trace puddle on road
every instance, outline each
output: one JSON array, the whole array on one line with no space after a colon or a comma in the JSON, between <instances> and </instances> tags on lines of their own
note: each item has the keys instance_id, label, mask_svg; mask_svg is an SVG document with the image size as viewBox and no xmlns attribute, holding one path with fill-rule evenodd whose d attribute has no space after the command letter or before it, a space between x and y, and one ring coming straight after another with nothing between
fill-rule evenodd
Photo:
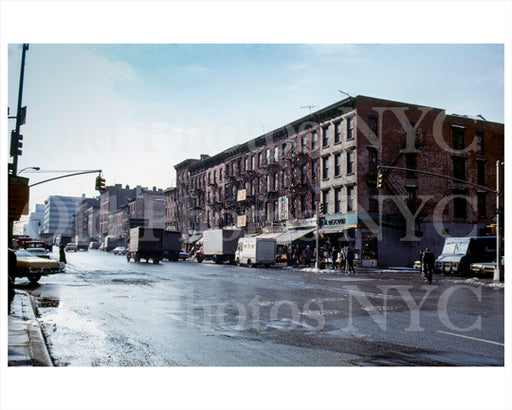
<instances>
[{"instance_id":1,"label":"puddle on road","mask_svg":"<svg viewBox=\"0 0 512 410\"><path fill-rule=\"evenodd\" d=\"M41 308L51 308L58 307L60 302L61 301L57 298L49 297L38 297L37 300L37 306Z\"/></svg>"}]
</instances>

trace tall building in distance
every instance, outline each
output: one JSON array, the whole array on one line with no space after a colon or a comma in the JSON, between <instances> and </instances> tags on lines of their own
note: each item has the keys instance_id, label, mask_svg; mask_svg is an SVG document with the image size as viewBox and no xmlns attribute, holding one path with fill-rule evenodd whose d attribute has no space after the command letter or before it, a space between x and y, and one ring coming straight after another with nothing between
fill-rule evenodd
<instances>
[{"instance_id":1,"label":"tall building in distance","mask_svg":"<svg viewBox=\"0 0 512 410\"><path fill-rule=\"evenodd\" d=\"M68 236L74 236L74 216L78 213L82 199L82 197L56 196L51 196L45 201L44 220L44 226L43 231L46 233L52 233L56 237L57 235Z\"/></svg>"}]
</instances>

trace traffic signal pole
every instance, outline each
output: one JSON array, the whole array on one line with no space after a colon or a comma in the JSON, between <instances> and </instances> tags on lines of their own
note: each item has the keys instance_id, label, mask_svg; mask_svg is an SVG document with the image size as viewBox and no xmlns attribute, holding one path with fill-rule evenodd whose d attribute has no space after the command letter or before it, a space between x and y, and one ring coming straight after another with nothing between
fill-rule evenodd
<instances>
[{"instance_id":1,"label":"traffic signal pole","mask_svg":"<svg viewBox=\"0 0 512 410\"><path fill-rule=\"evenodd\" d=\"M16 145L13 147L11 146L11 150L13 154L12 172L15 177L17 175L18 159L18 149L21 138L20 137L20 128L24 120L25 115L25 111L22 106L23 85L24 81L25 60L26 52L29 48L29 44L23 44L22 53L19 88L17 110L15 132L14 138L11 139L11 145L14 143Z\"/></svg>"}]
</instances>

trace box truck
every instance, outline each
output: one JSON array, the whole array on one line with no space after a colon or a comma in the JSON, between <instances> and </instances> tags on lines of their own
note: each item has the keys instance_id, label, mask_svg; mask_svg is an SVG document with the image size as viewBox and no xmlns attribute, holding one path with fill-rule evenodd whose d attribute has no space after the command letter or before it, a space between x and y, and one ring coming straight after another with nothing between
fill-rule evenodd
<instances>
[{"instance_id":1,"label":"box truck","mask_svg":"<svg viewBox=\"0 0 512 410\"><path fill-rule=\"evenodd\" d=\"M242 265L246 265L250 267L260 265L264 265L268 267L276 262L276 238L271 238L245 237L239 239L238 246L235 255L235 260L238 266Z\"/></svg>"},{"instance_id":2,"label":"box truck","mask_svg":"<svg viewBox=\"0 0 512 410\"><path fill-rule=\"evenodd\" d=\"M218 264L224 263L224 261L228 261L233 265L235 262L235 254L238 244L238 240L245 235L241 229L230 229L224 228L222 229L217 229L207 230L203 232L203 244L196 256L198 262L200 263L204 260L212 260Z\"/></svg>"},{"instance_id":3,"label":"box truck","mask_svg":"<svg viewBox=\"0 0 512 410\"><path fill-rule=\"evenodd\" d=\"M128 262L133 258L136 263L140 262L141 259L145 259L148 263L150 258L154 264L158 264L163 258L163 246L162 248L163 229L139 227L130 229L129 239L126 256Z\"/></svg>"},{"instance_id":4,"label":"box truck","mask_svg":"<svg viewBox=\"0 0 512 410\"><path fill-rule=\"evenodd\" d=\"M181 243L181 232L177 231L164 231L163 233L162 242L163 258L174 262L178 261L181 249L182 244Z\"/></svg>"},{"instance_id":5,"label":"box truck","mask_svg":"<svg viewBox=\"0 0 512 410\"><path fill-rule=\"evenodd\" d=\"M484 237L454 237L446 238L442 252L442 254L436 259L435 266L436 273L442 273L447 275L452 274L459 274L466 275L470 273L470 265L476 262L490 262L496 259L496 237L490 236Z\"/></svg>"}]
</instances>

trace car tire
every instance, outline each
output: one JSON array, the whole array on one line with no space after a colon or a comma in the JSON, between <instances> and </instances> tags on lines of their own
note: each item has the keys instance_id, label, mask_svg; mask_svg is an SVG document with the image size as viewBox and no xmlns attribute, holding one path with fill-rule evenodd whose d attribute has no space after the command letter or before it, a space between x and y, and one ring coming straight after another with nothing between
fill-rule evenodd
<instances>
[{"instance_id":1,"label":"car tire","mask_svg":"<svg viewBox=\"0 0 512 410\"><path fill-rule=\"evenodd\" d=\"M28 277L29 280L31 284L37 284L40 279L41 279L41 275L40 274L38 275L33 275Z\"/></svg>"}]
</instances>

